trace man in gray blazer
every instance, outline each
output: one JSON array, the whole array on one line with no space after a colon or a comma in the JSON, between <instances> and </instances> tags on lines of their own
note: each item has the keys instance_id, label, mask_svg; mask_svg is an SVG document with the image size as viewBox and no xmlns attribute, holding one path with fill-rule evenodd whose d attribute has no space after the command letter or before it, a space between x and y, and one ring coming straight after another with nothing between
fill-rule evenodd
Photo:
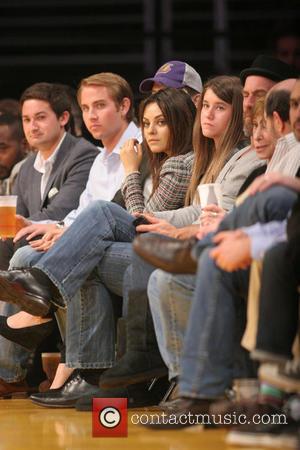
<instances>
[{"instance_id":1,"label":"man in gray blazer","mask_svg":"<svg viewBox=\"0 0 300 450\"><path fill-rule=\"evenodd\" d=\"M23 216L19 221L24 224L29 220L61 220L69 212L78 206L79 198L86 185L92 164L99 152L96 147L84 139L76 138L67 132L70 119L70 101L62 86L46 83L37 83L25 90L21 97L22 119L25 136L29 144L35 151L23 164L17 177L13 192L18 196L17 205L17 213ZM26 391L28 387L25 382L16 382L23 371L22 364L27 361L29 353L1 337L0 342L0 359L1 363L0 386L0 396L19 391ZM11 258L16 248L11 239L4 241L0 241L0 269L7 269ZM16 307L0 302L0 313L8 316L17 311Z\"/></svg>"}]
</instances>

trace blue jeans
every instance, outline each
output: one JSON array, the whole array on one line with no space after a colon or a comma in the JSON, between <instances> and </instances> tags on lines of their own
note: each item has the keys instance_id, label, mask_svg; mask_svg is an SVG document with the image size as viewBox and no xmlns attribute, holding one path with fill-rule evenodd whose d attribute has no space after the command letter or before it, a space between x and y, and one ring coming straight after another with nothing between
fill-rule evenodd
<instances>
[{"instance_id":1,"label":"blue jeans","mask_svg":"<svg viewBox=\"0 0 300 450\"><path fill-rule=\"evenodd\" d=\"M194 291L196 279L195 276L189 275L176 276L165 272L161 270L155 270L150 277L148 285L148 292L149 302L160 352L165 363L169 371L169 380L173 379L179 376L180 370L180 360L182 352L182 347L191 304L192 296Z\"/></svg>"},{"instance_id":2,"label":"blue jeans","mask_svg":"<svg viewBox=\"0 0 300 450\"><path fill-rule=\"evenodd\" d=\"M67 366L75 368L97 368L110 367L114 364L115 354L115 338L114 315L112 305L113 301L121 301L114 296L122 297L123 293L123 282L124 274L131 261L132 253L132 245L129 243L113 243L106 251L104 256L90 276L68 304L67 313L66 344L66 362Z\"/></svg>"},{"instance_id":3,"label":"blue jeans","mask_svg":"<svg viewBox=\"0 0 300 450\"><path fill-rule=\"evenodd\" d=\"M198 272L195 278L196 288L193 293L193 282L184 276L170 276L158 271L151 276L148 289L153 316L160 349L163 357L170 370L170 376L181 373L179 386L181 395L192 397L217 397L223 394L225 389L230 386L232 380L237 339L241 328L237 322L237 318L247 294L248 278L248 271L239 271L233 274L227 273L217 268L208 255L209 251L206 247L212 245L211 235L198 243L194 253L198 260ZM247 200L247 204L234 209L222 222L219 230L228 229L250 225L259 221L263 222L284 219L297 197L295 193L285 188L275 187ZM186 334L184 334L184 320L179 323L178 317L185 316L189 301L192 304ZM179 354L183 344L183 356L179 367ZM184 345L180 340L184 335Z\"/></svg>"},{"instance_id":4,"label":"blue jeans","mask_svg":"<svg viewBox=\"0 0 300 450\"><path fill-rule=\"evenodd\" d=\"M115 348L114 316L112 302L121 300L117 297L123 297L123 280L127 280L124 274L132 259L132 244L115 242L107 249L101 261L95 268L79 290L73 296L67 307L66 346L66 366L77 368L95 368L110 367L114 364ZM17 251L11 261L11 268L33 267L42 257L43 253L34 251L29 245Z\"/></svg>"},{"instance_id":5,"label":"blue jeans","mask_svg":"<svg viewBox=\"0 0 300 450\"><path fill-rule=\"evenodd\" d=\"M46 274L59 290L67 305L70 303L72 298L81 287L92 271L100 262L108 248L115 242L132 242L136 234L135 228L133 224L134 217L129 214L119 206L111 202L100 201L96 201L86 208L66 231L52 248L41 257L34 267L42 271Z\"/></svg>"},{"instance_id":6,"label":"blue jeans","mask_svg":"<svg viewBox=\"0 0 300 450\"><path fill-rule=\"evenodd\" d=\"M233 375L236 344L236 325L237 312L240 308L240 302L245 301L248 285L249 271L245 270L229 273L219 269L209 255L210 249L206 249L202 254L198 263L199 268L196 277L196 284L195 291L192 301L188 323L185 336L181 361L181 373L179 385L180 395L189 397L204 398L216 398L224 394L225 390L231 385Z\"/></svg>"},{"instance_id":7,"label":"blue jeans","mask_svg":"<svg viewBox=\"0 0 300 450\"><path fill-rule=\"evenodd\" d=\"M131 242L135 236L135 228L132 224L134 218L116 204L102 201L97 201L84 210L72 225L62 236L52 249L45 253L36 252L27 247L20 249L11 260L11 267L36 267L44 271L59 289L67 304L66 353L66 362L68 366L79 368L93 368L110 367L114 361L114 321L112 305L112 293L122 297L123 287L123 277L126 270L131 261L132 251Z\"/></svg>"}]
</instances>

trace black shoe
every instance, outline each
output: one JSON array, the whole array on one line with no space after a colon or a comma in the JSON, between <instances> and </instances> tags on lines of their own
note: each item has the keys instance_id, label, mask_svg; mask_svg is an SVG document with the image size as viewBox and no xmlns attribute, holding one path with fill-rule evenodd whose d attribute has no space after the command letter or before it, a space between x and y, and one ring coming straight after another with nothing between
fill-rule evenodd
<instances>
[{"instance_id":1,"label":"black shoe","mask_svg":"<svg viewBox=\"0 0 300 450\"><path fill-rule=\"evenodd\" d=\"M160 378L168 374L167 368L158 352L128 351L120 360L118 360L115 366L105 371L99 381L99 385L101 388L108 389L116 387L124 387L133 384L149 381L153 378Z\"/></svg>"},{"instance_id":2,"label":"black shoe","mask_svg":"<svg viewBox=\"0 0 300 450\"><path fill-rule=\"evenodd\" d=\"M65 307L62 298L58 295L58 291L45 274L37 269L25 269L23 270L0 271L0 297L2 301L18 305L21 309L33 315L40 316L45 316L49 311L52 302L58 306Z\"/></svg>"},{"instance_id":3,"label":"black shoe","mask_svg":"<svg viewBox=\"0 0 300 450\"><path fill-rule=\"evenodd\" d=\"M133 248L135 252L147 262L165 271L173 273L184 274L194 274L197 270L197 264L191 255L191 251L196 243L198 242L196 238L192 238L187 240L182 240L170 238L162 235L154 234L150 234L142 234L136 237L133 242Z\"/></svg>"},{"instance_id":4,"label":"black shoe","mask_svg":"<svg viewBox=\"0 0 300 450\"><path fill-rule=\"evenodd\" d=\"M94 394L87 395L79 399L76 403L76 410L81 411L92 411L92 402L93 398L128 398L128 408L138 408L157 405L161 399L161 395L159 395L153 389L144 383L139 383L122 388L106 389L99 388Z\"/></svg>"},{"instance_id":5,"label":"black shoe","mask_svg":"<svg viewBox=\"0 0 300 450\"><path fill-rule=\"evenodd\" d=\"M76 370L64 384L61 388L57 389L52 389L45 392L31 395L30 398L36 405L52 408L74 408L78 399L86 395L92 395L97 392L99 388L86 382Z\"/></svg>"},{"instance_id":6,"label":"black shoe","mask_svg":"<svg viewBox=\"0 0 300 450\"><path fill-rule=\"evenodd\" d=\"M43 340L53 332L54 326L53 320L40 324L28 327L18 328L11 328L7 323L7 317L3 316L0 316L0 334L7 339L20 345L30 351L34 351Z\"/></svg>"},{"instance_id":7,"label":"black shoe","mask_svg":"<svg viewBox=\"0 0 300 450\"><path fill-rule=\"evenodd\" d=\"M214 400L208 399L195 399L180 397L169 402L165 402L163 408L160 408L164 414L160 415L158 414L150 420L146 426L153 429L164 430L168 429L172 430L179 429L195 425L205 425L201 421L204 415L206 423L209 415L209 409Z\"/></svg>"}]
</instances>

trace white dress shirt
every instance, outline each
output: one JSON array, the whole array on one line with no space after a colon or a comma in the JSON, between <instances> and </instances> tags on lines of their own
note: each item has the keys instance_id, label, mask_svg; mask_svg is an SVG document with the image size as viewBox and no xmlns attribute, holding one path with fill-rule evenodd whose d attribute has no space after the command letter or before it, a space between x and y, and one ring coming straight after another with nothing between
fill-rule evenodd
<instances>
[{"instance_id":1,"label":"white dress shirt","mask_svg":"<svg viewBox=\"0 0 300 450\"><path fill-rule=\"evenodd\" d=\"M250 237L251 243L251 255L253 259L262 259L266 251L271 247L281 242L285 242L287 239L286 227L287 225L287 221L286 219L282 221L273 221L266 223L257 223L251 226L242 228L245 233Z\"/></svg>"},{"instance_id":2,"label":"white dress shirt","mask_svg":"<svg viewBox=\"0 0 300 450\"><path fill-rule=\"evenodd\" d=\"M119 156L121 148L126 141L131 138L137 139L140 143L142 140L141 130L132 122L130 123L117 144L111 152L107 152L106 148L100 149L101 153L96 158L91 168L86 188L81 195L78 208L72 211L65 217L64 221L65 225L70 226L82 210L94 200L112 200L117 191L119 190L125 177L125 173L124 168Z\"/></svg>"},{"instance_id":3,"label":"white dress shirt","mask_svg":"<svg viewBox=\"0 0 300 450\"><path fill-rule=\"evenodd\" d=\"M45 160L40 151L38 152L34 162L34 166L35 170L36 170L42 174L40 189L41 193L41 201L43 198L44 192L51 173L57 154L62 143L65 138L66 134L67 133L64 133L60 141L54 151L49 158L46 159Z\"/></svg>"}]
</instances>

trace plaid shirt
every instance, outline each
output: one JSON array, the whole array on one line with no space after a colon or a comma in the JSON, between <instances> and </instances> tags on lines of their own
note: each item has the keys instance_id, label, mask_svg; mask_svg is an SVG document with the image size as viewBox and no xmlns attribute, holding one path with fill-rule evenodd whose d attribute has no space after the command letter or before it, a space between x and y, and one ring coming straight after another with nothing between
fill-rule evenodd
<instances>
[{"instance_id":1,"label":"plaid shirt","mask_svg":"<svg viewBox=\"0 0 300 450\"><path fill-rule=\"evenodd\" d=\"M122 192L128 213L143 212L148 212L172 210L182 207L184 203L186 192L190 182L194 156L194 152L186 153L188 154L171 157L166 160L161 169L158 187L145 205L141 184L139 172L134 172L128 175L124 181L122 188Z\"/></svg>"}]
</instances>

